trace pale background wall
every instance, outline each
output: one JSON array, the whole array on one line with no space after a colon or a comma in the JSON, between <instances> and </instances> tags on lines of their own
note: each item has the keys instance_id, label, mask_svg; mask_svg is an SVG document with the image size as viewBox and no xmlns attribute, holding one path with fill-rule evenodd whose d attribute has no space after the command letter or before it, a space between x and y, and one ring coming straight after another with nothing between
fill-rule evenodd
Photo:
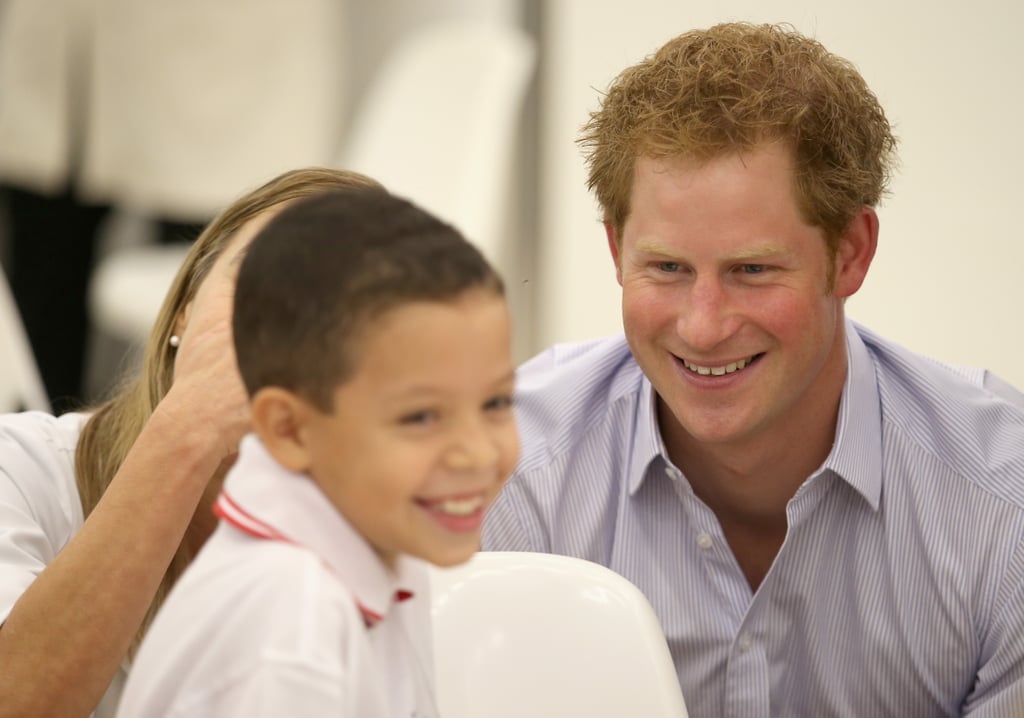
<instances>
[{"instance_id":1,"label":"pale background wall","mask_svg":"<svg viewBox=\"0 0 1024 718\"><path fill-rule=\"evenodd\" d=\"M595 205L584 189L584 166L573 139L611 77L681 31L726 20L787 21L855 63L879 96L901 140L902 167L882 208L879 251L865 287L848 304L849 315L907 346L951 362L985 366L1024 388L1024 326L1019 317L1024 300L1020 271L1024 264L1020 217L1024 148L1018 136L1024 95L1019 75L1024 66L1024 47L1017 37L1024 18L1024 5L1008 0L976 0L970 3L866 0L733 0L700 3L669 0L547 0L540 3L544 45L540 124L538 290L534 337L537 346L619 331L619 296Z\"/></svg>"},{"instance_id":2,"label":"pale background wall","mask_svg":"<svg viewBox=\"0 0 1024 718\"><path fill-rule=\"evenodd\" d=\"M1024 69L1024 48L1014 37L1024 18L1024 5L1008 0L976 0L971 3L864 0L725 0L700 3L664 0L342 0L351 8L352 107L384 53L413 28L441 17L468 16L492 22L524 25L540 37L540 62L535 93L528 105L522 145L522 186L515 268L506 274L514 293L518 355L520 359L554 342L586 338L619 331L619 293L594 204L586 191L583 161L573 139L613 76L683 30L735 19L791 23L857 64L884 104L900 138L902 166L880 211L882 228L878 255L864 288L848 305L850 315L903 344L948 361L989 367L1019 387L1024 387L1024 328L1017 315L1024 304L1024 287L1017 275L1024 262L1018 219L1024 149L1015 132L1024 106L1024 90L1017 75Z\"/></svg>"}]
</instances>

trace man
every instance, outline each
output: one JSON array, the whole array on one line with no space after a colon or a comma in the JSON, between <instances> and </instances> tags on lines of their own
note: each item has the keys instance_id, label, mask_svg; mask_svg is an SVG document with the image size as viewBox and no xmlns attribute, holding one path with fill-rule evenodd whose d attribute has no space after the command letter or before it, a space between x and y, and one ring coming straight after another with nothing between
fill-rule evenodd
<instances>
[{"instance_id":1,"label":"man","mask_svg":"<svg viewBox=\"0 0 1024 718\"><path fill-rule=\"evenodd\" d=\"M691 716L948 715L1024 715L1024 397L986 372L951 368L918 356L845 319L843 302L861 287L875 251L880 224L874 209L886 187L896 143L878 101L851 64L788 28L736 23L685 33L618 77L581 137L623 295L625 336L554 348L524 365L517 380L523 458L485 524L484 548L558 552L596 561L619 571L642 589L661 618Z\"/></svg>"}]
</instances>

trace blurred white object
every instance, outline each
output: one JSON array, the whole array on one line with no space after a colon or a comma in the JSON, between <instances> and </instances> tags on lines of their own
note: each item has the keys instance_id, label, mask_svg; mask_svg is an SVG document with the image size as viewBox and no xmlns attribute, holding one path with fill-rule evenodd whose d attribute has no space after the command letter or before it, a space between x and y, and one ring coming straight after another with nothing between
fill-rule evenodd
<instances>
[{"instance_id":1,"label":"blurred white object","mask_svg":"<svg viewBox=\"0 0 1024 718\"><path fill-rule=\"evenodd\" d=\"M89 297L90 317L93 326L107 334L140 346L145 343L168 290L190 247L183 243L162 245L146 244L127 247L113 252L97 265L90 281Z\"/></svg>"},{"instance_id":2,"label":"blurred white object","mask_svg":"<svg viewBox=\"0 0 1024 718\"><path fill-rule=\"evenodd\" d=\"M453 20L434 23L411 33L384 62L356 113L339 167L363 172L382 182L390 191L408 198L455 225L497 264L506 232L522 107L535 61L535 43L519 28L481 21ZM186 249L146 244L112 252L96 269L90 286L90 315L95 328L132 343L144 344L171 281L185 256Z\"/></svg>"},{"instance_id":3,"label":"blurred white object","mask_svg":"<svg viewBox=\"0 0 1024 718\"><path fill-rule=\"evenodd\" d=\"M174 0L4 0L0 36L0 176L11 183L46 195L61 191L71 182L77 197L90 202L132 207L146 215L188 223L213 214L248 186L299 165L328 162L338 150L338 128L349 110L347 41L350 32L345 2L334 0Z\"/></svg>"},{"instance_id":4,"label":"blurred white object","mask_svg":"<svg viewBox=\"0 0 1024 718\"><path fill-rule=\"evenodd\" d=\"M431 578L433 625L439 713L447 718L563 718L567 716L607 717L686 718L687 714L675 669L657 617L642 593L631 582L599 564L564 556L518 552L480 552L467 563L451 569L432 569Z\"/></svg>"},{"instance_id":5,"label":"blurred white object","mask_svg":"<svg viewBox=\"0 0 1024 718\"><path fill-rule=\"evenodd\" d=\"M0 270L0 412L6 412L32 409L50 412L50 404L15 301L9 287L5 273Z\"/></svg>"},{"instance_id":6,"label":"blurred white object","mask_svg":"<svg viewBox=\"0 0 1024 718\"><path fill-rule=\"evenodd\" d=\"M525 31L510 25L462 19L435 22L411 33L383 62L359 106L340 163L343 167L370 175L394 193L408 198L454 225L494 262L500 262L513 192L513 180L525 99L535 64L535 43Z\"/></svg>"}]
</instances>

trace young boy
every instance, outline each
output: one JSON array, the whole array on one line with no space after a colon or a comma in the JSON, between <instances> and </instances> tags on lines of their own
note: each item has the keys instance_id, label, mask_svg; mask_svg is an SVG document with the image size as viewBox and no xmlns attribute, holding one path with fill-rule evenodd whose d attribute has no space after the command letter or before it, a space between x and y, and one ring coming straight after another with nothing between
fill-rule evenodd
<instances>
[{"instance_id":1,"label":"young boy","mask_svg":"<svg viewBox=\"0 0 1024 718\"><path fill-rule=\"evenodd\" d=\"M220 525L170 595L143 642L128 681L118 716L267 716L436 717L428 626L427 563L446 566L466 561L478 547L483 513L518 460L518 439L512 408L513 375L508 312L500 279L477 250L450 227L410 204L381 190L351 190L304 200L284 210L253 242L241 264L235 297L234 338L241 373L251 398L253 433L246 437L216 505Z\"/></svg>"}]
</instances>

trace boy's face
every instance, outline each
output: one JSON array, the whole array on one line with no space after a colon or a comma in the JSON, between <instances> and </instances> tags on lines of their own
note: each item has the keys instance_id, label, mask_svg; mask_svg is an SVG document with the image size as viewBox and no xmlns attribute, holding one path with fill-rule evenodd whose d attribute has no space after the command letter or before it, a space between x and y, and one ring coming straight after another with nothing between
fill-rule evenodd
<instances>
[{"instance_id":1,"label":"boy's face","mask_svg":"<svg viewBox=\"0 0 1024 718\"><path fill-rule=\"evenodd\" d=\"M478 549L483 514L518 461L519 442L511 403L514 382L508 310L505 300L488 291L472 290L451 301L405 303L372 320L360 336L356 373L333 392L333 414L314 412L303 430L312 464L310 474L337 509L361 533L390 566L397 554L408 554L445 567L465 561Z\"/></svg>"}]
</instances>

